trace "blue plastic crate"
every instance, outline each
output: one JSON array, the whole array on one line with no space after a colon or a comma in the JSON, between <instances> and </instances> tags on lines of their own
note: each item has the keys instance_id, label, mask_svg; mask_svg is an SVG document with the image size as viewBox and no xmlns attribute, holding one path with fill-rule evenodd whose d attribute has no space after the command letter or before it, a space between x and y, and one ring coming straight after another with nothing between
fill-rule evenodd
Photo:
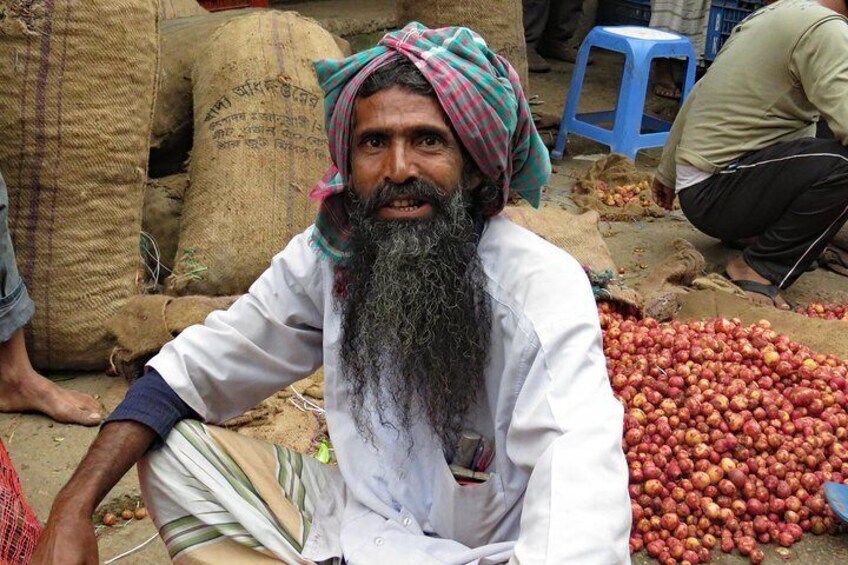
<instances>
[{"instance_id":1,"label":"blue plastic crate","mask_svg":"<svg viewBox=\"0 0 848 565\"><path fill-rule=\"evenodd\" d=\"M762 6L762 2L738 0L713 1L708 22L704 55L705 61L713 61L735 27L749 15Z\"/></svg>"},{"instance_id":2,"label":"blue plastic crate","mask_svg":"<svg viewBox=\"0 0 848 565\"><path fill-rule=\"evenodd\" d=\"M649 26L651 14L650 4L650 0L610 0L601 4L598 22L607 25L628 25Z\"/></svg>"}]
</instances>

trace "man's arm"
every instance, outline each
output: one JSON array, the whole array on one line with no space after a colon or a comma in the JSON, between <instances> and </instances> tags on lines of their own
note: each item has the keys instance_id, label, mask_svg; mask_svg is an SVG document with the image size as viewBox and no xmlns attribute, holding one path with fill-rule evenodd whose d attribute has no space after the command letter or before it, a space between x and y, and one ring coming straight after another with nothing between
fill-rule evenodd
<instances>
[{"instance_id":1,"label":"man's arm","mask_svg":"<svg viewBox=\"0 0 848 565\"><path fill-rule=\"evenodd\" d=\"M55 499L47 523L32 560L33 565L50 564L98 564L97 545L91 521L92 514L104 497L137 461L142 457L157 438L156 432L141 423L129 421L121 421L105 424L72 477Z\"/></svg>"},{"instance_id":2,"label":"man's arm","mask_svg":"<svg viewBox=\"0 0 848 565\"><path fill-rule=\"evenodd\" d=\"M657 168L656 177L663 185L674 187L676 176L676 154L681 138L689 105L692 98L690 94L674 121L666 141L664 145L660 162Z\"/></svg>"},{"instance_id":3,"label":"man's arm","mask_svg":"<svg viewBox=\"0 0 848 565\"><path fill-rule=\"evenodd\" d=\"M539 348L530 361L530 370L517 402L507 441L507 455L517 464L531 471L522 511L520 531L512 564L598 564L629 563L628 541L631 522L627 468L622 446L623 408L613 395L606 369L596 308L591 291L579 266L575 264L535 291L558 299L546 301L546 327L537 325ZM553 279L560 279L559 288Z\"/></svg>"}]
</instances>

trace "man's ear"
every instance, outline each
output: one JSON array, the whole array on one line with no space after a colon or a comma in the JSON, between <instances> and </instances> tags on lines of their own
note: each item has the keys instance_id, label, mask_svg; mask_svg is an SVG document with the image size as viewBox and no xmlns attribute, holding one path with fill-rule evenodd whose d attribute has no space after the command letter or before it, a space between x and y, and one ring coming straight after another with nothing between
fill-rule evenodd
<instances>
[{"instance_id":1,"label":"man's ear","mask_svg":"<svg viewBox=\"0 0 848 565\"><path fill-rule=\"evenodd\" d=\"M463 154L463 160L462 183L466 191L472 192L479 188L484 183L484 177L479 168L468 153L464 149Z\"/></svg>"},{"instance_id":2,"label":"man's ear","mask_svg":"<svg viewBox=\"0 0 848 565\"><path fill-rule=\"evenodd\" d=\"M470 192L476 190L482 185L484 178L481 172L476 167L471 171L467 171L465 181L466 189Z\"/></svg>"}]
</instances>

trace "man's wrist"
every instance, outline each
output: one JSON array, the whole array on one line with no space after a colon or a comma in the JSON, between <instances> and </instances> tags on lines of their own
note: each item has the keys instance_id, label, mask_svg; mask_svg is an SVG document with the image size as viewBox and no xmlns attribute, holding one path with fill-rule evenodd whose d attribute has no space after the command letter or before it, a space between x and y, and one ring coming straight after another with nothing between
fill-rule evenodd
<instances>
[{"instance_id":1,"label":"man's wrist","mask_svg":"<svg viewBox=\"0 0 848 565\"><path fill-rule=\"evenodd\" d=\"M655 175L655 179L665 186L674 187L674 182L665 175L659 168Z\"/></svg>"},{"instance_id":2,"label":"man's wrist","mask_svg":"<svg viewBox=\"0 0 848 565\"><path fill-rule=\"evenodd\" d=\"M78 491L65 487L55 498L50 511L50 516L59 515L80 517L79 516L88 518L94 513L97 502L92 497Z\"/></svg>"}]
</instances>

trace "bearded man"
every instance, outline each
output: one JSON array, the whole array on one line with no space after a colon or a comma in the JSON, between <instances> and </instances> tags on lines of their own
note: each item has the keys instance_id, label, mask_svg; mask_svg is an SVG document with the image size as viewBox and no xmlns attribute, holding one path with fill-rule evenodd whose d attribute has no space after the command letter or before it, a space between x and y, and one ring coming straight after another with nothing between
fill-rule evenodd
<instances>
[{"instance_id":1,"label":"bearded man","mask_svg":"<svg viewBox=\"0 0 848 565\"><path fill-rule=\"evenodd\" d=\"M144 499L175 563L347 563L352 564L627 563L630 516L626 465L621 448L623 411L609 387L594 299L582 268L565 253L498 215L510 189L536 205L551 168L514 70L477 35L463 27L432 30L414 24L383 38L377 47L342 61L322 61L315 64L326 95L327 129L334 165L315 190L324 199L315 225L289 243L250 290L226 312L216 312L165 347L110 418L72 479L57 497L34 563L96 563L90 515L109 488L138 460ZM326 418L339 466L325 465L284 448L259 442L207 424L224 422L324 364Z\"/></svg>"}]
</instances>

